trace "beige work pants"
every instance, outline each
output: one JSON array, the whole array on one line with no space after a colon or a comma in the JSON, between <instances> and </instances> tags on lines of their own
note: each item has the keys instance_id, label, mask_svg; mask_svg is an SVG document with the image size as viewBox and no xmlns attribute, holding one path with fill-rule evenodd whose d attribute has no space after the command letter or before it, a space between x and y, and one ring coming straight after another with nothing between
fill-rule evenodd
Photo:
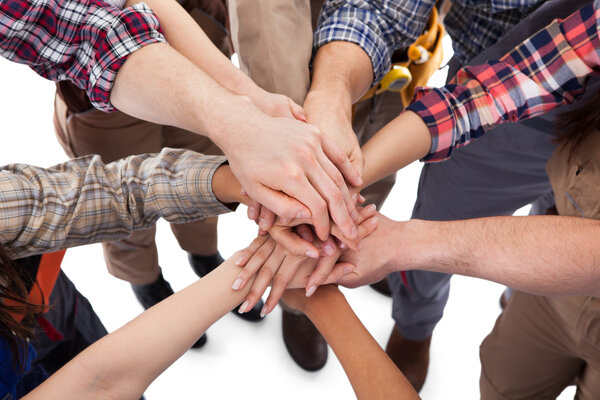
<instances>
[{"instance_id":1,"label":"beige work pants","mask_svg":"<svg viewBox=\"0 0 600 400\"><path fill-rule=\"evenodd\" d=\"M536 296L515 291L502 315L498 319L493 330L483 342L480 349L482 369L480 381L481 396L482 400L503 399L555 399L565 387L577 380L577 400L590 400L600 398L600 299L582 296L570 297L550 297Z\"/></svg>"},{"instance_id":2,"label":"beige work pants","mask_svg":"<svg viewBox=\"0 0 600 400\"><path fill-rule=\"evenodd\" d=\"M312 51L313 28L322 5L322 0L228 0L232 37L234 48L239 56L241 68L260 86L268 91L287 95L299 104L303 104L310 84L310 74L309 67ZM367 141L381 128L400 113L402 106L399 94L385 93L372 99L359 103L355 115L354 129L361 145ZM363 193L369 203L374 203L381 206L393 186L396 174L389 176L365 189Z\"/></svg>"}]
</instances>

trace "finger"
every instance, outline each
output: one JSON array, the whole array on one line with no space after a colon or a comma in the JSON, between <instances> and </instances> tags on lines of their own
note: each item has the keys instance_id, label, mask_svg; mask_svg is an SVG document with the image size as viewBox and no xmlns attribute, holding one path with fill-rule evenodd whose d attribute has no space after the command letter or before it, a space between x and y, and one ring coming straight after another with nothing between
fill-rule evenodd
<instances>
[{"instance_id":1,"label":"finger","mask_svg":"<svg viewBox=\"0 0 600 400\"><path fill-rule=\"evenodd\" d=\"M265 242L267 238L258 237L253 240L249 246L244 249L239 251L233 256L231 257L235 259L235 265L244 266L248 261Z\"/></svg>"},{"instance_id":2,"label":"finger","mask_svg":"<svg viewBox=\"0 0 600 400\"><path fill-rule=\"evenodd\" d=\"M361 238L360 233L360 224L364 223L364 221L376 215L376 205L372 204L366 207L359 208L359 216L357 222L359 225L358 236L355 240L351 240L345 236L341 229L337 225L333 225L331 230L331 234L337 237L341 241L352 249L357 250L358 248L358 243Z\"/></svg>"},{"instance_id":3,"label":"finger","mask_svg":"<svg viewBox=\"0 0 600 400\"><path fill-rule=\"evenodd\" d=\"M333 237L331 235L328 239L320 243L321 251L322 249L322 254L326 256L331 256L335 254L338 248Z\"/></svg>"},{"instance_id":4,"label":"finger","mask_svg":"<svg viewBox=\"0 0 600 400\"><path fill-rule=\"evenodd\" d=\"M248 206L247 215L249 219L255 221L256 223L260 214L261 206L256 200L252 199L250 199L248 203Z\"/></svg>"},{"instance_id":5,"label":"finger","mask_svg":"<svg viewBox=\"0 0 600 400\"><path fill-rule=\"evenodd\" d=\"M358 160L357 165L353 165L346 154L330 139L326 136L322 134L322 147L325 154L337 168L348 182L355 187L359 187L363 185L362 174L362 158Z\"/></svg>"},{"instance_id":6,"label":"finger","mask_svg":"<svg viewBox=\"0 0 600 400\"><path fill-rule=\"evenodd\" d=\"M308 122L307 117L303 108L292 100L292 99L288 98L288 100L292 114L297 120L304 122Z\"/></svg>"},{"instance_id":7,"label":"finger","mask_svg":"<svg viewBox=\"0 0 600 400\"><path fill-rule=\"evenodd\" d=\"M307 177L303 177L299 180L290 182L288 189L290 190L285 192L299 201L306 206L310 210L312 223L319 238L324 241L328 236L330 228L329 217L327 203L312 184ZM330 180L315 160L311 168L313 171L316 169L320 170L320 177L325 180ZM314 175L314 172L308 171L309 176Z\"/></svg>"},{"instance_id":8,"label":"finger","mask_svg":"<svg viewBox=\"0 0 600 400\"><path fill-rule=\"evenodd\" d=\"M240 313L242 313L253 308L258 302L268 287L276 273L277 273L281 265L285 258L285 251L278 245L267 261L261 267L243 304L244 308L240 307ZM262 310L260 315L264 316Z\"/></svg>"},{"instance_id":9,"label":"finger","mask_svg":"<svg viewBox=\"0 0 600 400\"><path fill-rule=\"evenodd\" d=\"M317 190L320 196L326 201L331 219L339 226L346 236L352 238L356 237L356 228L346 205L346 201L343 194L338 188L333 181L327 174L320 165L316 165L308 171L309 181ZM315 224L317 235L321 240L325 240L330 231L324 236Z\"/></svg>"},{"instance_id":10,"label":"finger","mask_svg":"<svg viewBox=\"0 0 600 400\"><path fill-rule=\"evenodd\" d=\"M323 284L324 285L337 283L338 285L340 281L344 282L344 277L348 276L353 273L356 269L354 265L349 263L343 262L344 263L339 263L334 266L329 275ZM347 279L345 282L347 283Z\"/></svg>"},{"instance_id":11,"label":"finger","mask_svg":"<svg viewBox=\"0 0 600 400\"><path fill-rule=\"evenodd\" d=\"M300 256L306 256L312 258L319 258L319 249L310 242L306 241L290 228L277 228L270 231L271 237L278 243L286 249L289 253Z\"/></svg>"},{"instance_id":12,"label":"finger","mask_svg":"<svg viewBox=\"0 0 600 400\"><path fill-rule=\"evenodd\" d=\"M295 274L305 258L294 256L286 256L286 257L280 269L273 278L271 285L271 289L262 311L265 315L269 313L274 309L287 287L289 282Z\"/></svg>"},{"instance_id":13,"label":"finger","mask_svg":"<svg viewBox=\"0 0 600 400\"><path fill-rule=\"evenodd\" d=\"M306 294L308 298L311 294L312 295L318 286L324 283L328 277L337 261L342 251L338 249L331 239L331 244L335 249L329 254L320 258L318 261L314 270L309 277L306 286Z\"/></svg>"},{"instance_id":14,"label":"finger","mask_svg":"<svg viewBox=\"0 0 600 400\"><path fill-rule=\"evenodd\" d=\"M345 263L341 263L341 265L349 266L350 270L348 273L344 274L336 280L332 282L329 282L329 278L327 281L330 283L334 283L345 287L352 288L360 287L363 282L360 281L360 275L356 271L356 270L352 264Z\"/></svg>"},{"instance_id":15,"label":"finger","mask_svg":"<svg viewBox=\"0 0 600 400\"><path fill-rule=\"evenodd\" d=\"M319 162L321 166L342 194L347 209L353 221L355 221L358 217L358 212L356 208L356 197L351 194L342 175L339 171L323 152L319 152L317 156Z\"/></svg>"},{"instance_id":16,"label":"finger","mask_svg":"<svg viewBox=\"0 0 600 400\"><path fill-rule=\"evenodd\" d=\"M311 211L300 201L296 200L296 197L292 194L288 194L274 190L263 185L257 185L256 191L253 195L259 203L271 210L279 217L292 219L296 218L303 219L311 218Z\"/></svg>"},{"instance_id":17,"label":"finger","mask_svg":"<svg viewBox=\"0 0 600 400\"><path fill-rule=\"evenodd\" d=\"M359 240L362 240L373 232L374 232L377 227L378 221L378 217L374 216L365 221L361 224L359 226ZM361 248L359 243L359 250Z\"/></svg>"},{"instance_id":18,"label":"finger","mask_svg":"<svg viewBox=\"0 0 600 400\"><path fill-rule=\"evenodd\" d=\"M362 204L366 202L366 198L361 194L359 192L358 197L358 203L361 204Z\"/></svg>"},{"instance_id":19,"label":"finger","mask_svg":"<svg viewBox=\"0 0 600 400\"><path fill-rule=\"evenodd\" d=\"M258 224L260 229L266 232L270 230L274 224L276 219L276 215L270 210L265 207L262 207L260 215Z\"/></svg>"},{"instance_id":20,"label":"finger","mask_svg":"<svg viewBox=\"0 0 600 400\"><path fill-rule=\"evenodd\" d=\"M243 269L236 278L232 286L232 290L241 290L246 284L256 273L260 268L269 258L275 247L275 242L267 236L268 237L257 237L249 247L257 247L252 251L252 255L247 261Z\"/></svg>"}]
</instances>

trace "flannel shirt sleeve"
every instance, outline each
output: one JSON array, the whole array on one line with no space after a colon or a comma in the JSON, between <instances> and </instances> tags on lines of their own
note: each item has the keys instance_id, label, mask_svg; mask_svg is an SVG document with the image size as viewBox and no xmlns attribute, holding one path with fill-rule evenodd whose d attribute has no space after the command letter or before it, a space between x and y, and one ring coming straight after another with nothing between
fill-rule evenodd
<instances>
[{"instance_id":1,"label":"flannel shirt sleeve","mask_svg":"<svg viewBox=\"0 0 600 400\"><path fill-rule=\"evenodd\" d=\"M319 23L314 35L314 44L315 52L320 47L332 41L344 41L354 43L361 47L371 59L374 76L373 84L378 83L389 70L391 66L391 57L396 50L406 48L416 40L423 31L435 2L431 0L413 0L409 1L389 0L370 1L366 0L325 0L319 19Z\"/></svg>"},{"instance_id":2,"label":"flannel shirt sleeve","mask_svg":"<svg viewBox=\"0 0 600 400\"><path fill-rule=\"evenodd\" d=\"M516 47L499 61L493 61L486 64L465 67L459 71L452 83L441 88L418 88L413 101L406 109L418 114L429 128L432 138L430 153L422 161L441 161L450 157L453 149L462 146L483 135L485 131L501 123L534 117L565 104L572 103L584 92L587 75L600 72L600 0L595 0L593 4L584 7L564 20L556 20Z\"/></svg>"},{"instance_id":3,"label":"flannel shirt sleeve","mask_svg":"<svg viewBox=\"0 0 600 400\"><path fill-rule=\"evenodd\" d=\"M127 237L134 230L150 227L161 217L172 223L184 223L232 211L216 199L212 190L213 173L226 161L222 156L206 156L187 150L164 149L160 154L132 156L116 162L104 165L99 156L89 156L75 159L48 169L19 164L9 165L0 169L0 240L11 257L18 258L38 253L49 252L73 246Z\"/></svg>"},{"instance_id":4,"label":"flannel shirt sleeve","mask_svg":"<svg viewBox=\"0 0 600 400\"><path fill-rule=\"evenodd\" d=\"M143 2L124 9L120 9L100 0L12 0L0 2L0 55L10 60L28 65L38 74L53 81L69 80L86 91L93 105L102 111L113 111L114 107L110 104L110 92L119 69L131 53L148 44L166 41L161 32L158 19Z\"/></svg>"}]
</instances>

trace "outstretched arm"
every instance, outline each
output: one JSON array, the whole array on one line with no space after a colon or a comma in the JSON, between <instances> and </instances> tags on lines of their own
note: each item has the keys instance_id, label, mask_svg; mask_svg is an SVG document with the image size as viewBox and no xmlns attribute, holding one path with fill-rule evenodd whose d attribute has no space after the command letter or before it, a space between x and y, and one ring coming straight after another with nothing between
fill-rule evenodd
<instances>
[{"instance_id":1,"label":"outstretched arm","mask_svg":"<svg viewBox=\"0 0 600 400\"><path fill-rule=\"evenodd\" d=\"M239 272L240 268L234 265L232 257L204 278L154 306L123 327L96 342L62 368L23 399L29 400L44 399L79 400L106 399L138 400L151 382L184 353L202 334L211 325L241 302L247 291L232 291L231 282Z\"/></svg>"},{"instance_id":2,"label":"outstretched arm","mask_svg":"<svg viewBox=\"0 0 600 400\"><path fill-rule=\"evenodd\" d=\"M498 124L530 118L574 101L584 92L587 77L600 71L600 1L596 0L593 5L587 5L564 20L556 20L532 36L499 60L480 65L468 66L459 71L452 83L440 88L418 88L415 98L404 113L388 124L362 148L365 159L365 184L372 183L418 159L426 161L441 161L451 156L453 149L467 144Z\"/></svg>"},{"instance_id":3,"label":"outstretched arm","mask_svg":"<svg viewBox=\"0 0 600 400\"><path fill-rule=\"evenodd\" d=\"M344 296L337 287L329 285L321 287L308 299L302 290L289 290L285 292L283 299L288 306L299 309L307 315L325 338L335 353L346 373L358 400L411 399L419 399L418 395L404 376L370 334L353 311Z\"/></svg>"},{"instance_id":4,"label":"outstretched arm","mask_svg":"<svg viewBox=\"0 0 600 400\"><path fill-rule=\"evenodd\" d=\"M341 259L356 266L354 271L337 281L343 285L353 287L375 282L393 271L414 270L427 270L476 277L493 281L527 292L542 295L581 295L600 296L600 250L597 245L600 240L600 221L576 217L557 216L495 217L445 222L414 220L403 222L393 221L380 215L378 229L363 240L361 252L348 251Z\"/></svg>"}]
</instances>

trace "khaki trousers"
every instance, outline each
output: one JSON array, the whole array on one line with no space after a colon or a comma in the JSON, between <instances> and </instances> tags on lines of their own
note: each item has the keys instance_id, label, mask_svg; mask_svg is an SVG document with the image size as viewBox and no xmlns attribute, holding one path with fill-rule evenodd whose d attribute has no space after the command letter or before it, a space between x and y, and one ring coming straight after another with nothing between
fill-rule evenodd
<instances>
[{"instance_id":1,"label":"khaki trousers","mask_svg":"<svg viewBox=\"0 0 600 400\"><path fill-rule=\"evenodd\" d=\"M184 148L207 154L222 154L218 147L207 138L175 127L157 125L137 119L120 112L107 114L94 109L79 113L70 113L62 99L56 95L54 122L57 138L65 151L71 158L92 154L99 154L105 162L111 162L134 154L159 153L163 147ZM159 274L158 255L155 240L155 227L134 232L127 239L103 243L104 255L109 272L116 277L138 285L154 282ZM202 255L214 254L217 250L217 218L213 217L191 223L181 224L171 224L171 228L182 249L193 254Z\"/></svg>"},{"instance_id":2,"label":"khaki trousers","mask_svg":"<svg viewBox=\"0 0 600 400\"><path fill-rule=\"evenodd\" d=\"M563 389L577 380L577 390L576 399L589 400L600 398L600 299L585 296L552 298L514 292L503 314L499 317L493 330L483 342L480 349L482 368L480 382L481 398L485 400L498 399L555 399Z\"/></svg>"},{"instance_id":3,"label":"khaki trousers","mask_svg":"<svg viewBox=\"0 0 600 400\"><path fill-rule=\"evenodd\" d=\"M239 56L241 68L260 86L268 91L287 95L299 104L303 104L310 84L310 76L309 65L312 53L313 28L323 4L323 0L228 0L231 29L231 34L234 47ZM355 115L354 129L361 145L365 143L381 128L400 113L402 106L400 94L385 93L372 99L359 103ZM395 173L365 189L363 193L368 202L381 206L395 183Z\"/></svg>"}]
</instances>

